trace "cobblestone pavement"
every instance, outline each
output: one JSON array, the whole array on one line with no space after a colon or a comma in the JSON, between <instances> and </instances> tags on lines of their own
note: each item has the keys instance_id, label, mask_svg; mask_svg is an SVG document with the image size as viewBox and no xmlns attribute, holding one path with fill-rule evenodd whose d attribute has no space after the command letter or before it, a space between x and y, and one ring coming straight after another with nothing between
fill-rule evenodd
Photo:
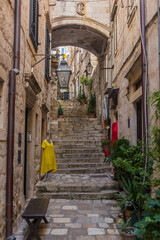
<instances>
[{"instance_id":1,"label":"cobblestone pavement","mask_svg":"<svg viewBox=\"0 0 160 240\"><path fill-rule=\"evenodd\" d=\"M120 208L115 206L116 202L113 200L73 200L51 199L50 202L47 213L48 225L42 222L39 227L38 232L42 240L121 240L120 233L120 226L119 222L121 221L120 216ZM24 240L28 233L28 227L25 221L23 220L18 228L18 230L15 235L17 240Z\"/></svg>"}]
</instances>

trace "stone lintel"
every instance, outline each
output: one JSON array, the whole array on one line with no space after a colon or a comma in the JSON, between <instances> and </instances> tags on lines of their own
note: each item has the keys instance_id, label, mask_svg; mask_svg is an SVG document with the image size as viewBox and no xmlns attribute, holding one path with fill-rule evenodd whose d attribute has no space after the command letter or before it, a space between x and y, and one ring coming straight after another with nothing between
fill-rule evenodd
<instances>
[{"instance_id":1,"label":"stone lintel","mask_svg":"<svg viewBox=\"0 0 160 240\"><path fill-rule=\"evenodd\" d=\"M29 83L29 85L36 95L41 92L41 88L37 80L36 79L35 75L33 74L35 73L25 73L25 81Z\"/></svg>"},{"instance_id":2,"label":"stone lintel","mask_svg":"<svg viewBox=\"0 0 160 240\"><path fill-rule=\"evenodd\" d=\"M139 78L140 78L141 74L141 54L134 62L132 66L131 66L129 70L125 76L125 79L126 77L129 81L133 80L132 81L136 80L135 81Z\"/></svg>"},{"instance_id":3,"label":"stone lintel","mask_svg":"<svg viewBox=\"0 0 160 240\"><path fill-rule=\"evenodd\" d=\"M136 90L138 91L135 91L132 95L131 99L131 103L137 102L141 97L142 95L142 85L141 87Z\"/></svg>"},{"instance_id":4,"label":"stone lintel","mask_svg":"<svg viewBox=\"0 0 160 240\"><path fill-rule=\"evenodd\" d=\"M42 115L46 115L49 111L49 108L46 103L42 103Z\"/></svg>"},{"instance_id":5,"label":"stone lintel","mask_svg":"<svg viewBox=\"0 0 160 240\"><path fill-rule=\"evenodd\" d=\"M33 90L30 86L28 82L27 82L25 87L26 91L26 104L29 109L31 109L32 108L34 104L37 100L38 99L37 96Z\"/></svg>"}]
</instances>

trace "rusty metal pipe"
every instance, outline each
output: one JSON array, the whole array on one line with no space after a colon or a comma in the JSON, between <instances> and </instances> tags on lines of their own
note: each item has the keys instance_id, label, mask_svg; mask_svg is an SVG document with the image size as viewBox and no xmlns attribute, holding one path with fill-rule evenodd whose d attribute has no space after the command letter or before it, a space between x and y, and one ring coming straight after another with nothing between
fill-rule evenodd
<instances>
[{"instance_id":1,"label":"rusty metal pipe","mask_svg":"<svg viewBox=\"0 0 160 240\"><path fill-rule=\"evenodd\" d=\"M13 69L17 70L17 72L19 72L20 64L20 34L21 18L21 0L15 0L15 20L14 37L14 50L13 65Z\"/></svg>"},{"instance_id":2,"label":"rusty metal pipe","mask_svg":"<svg viewBox=\"0 0 160 240\"><path fill-rule=\"evenodd\" d=\"M140 13L141 27L141 31L142 37L141 35L142 40L141 47L142 71L142 101L143 119L143 139L145 148L146 150L147 138L146 140L147 130L147 114L146 97L146 86L147 88L146 81L146 75L147 67L145 51L146 47L146 38L145 21L145 2L144 0L140 0Z\"/></svg>"},{"instance_id":3,"label":"rusty metal pipe","mask_svg":"<svg viewBox=\"0 0 160 240\"><path fill-rule=\"evenodd\" d=\"M13 166L14 146L14 130L15 110L15 91L16 75L15 71L11 70L9 73L9 93L8 112L8 128L7 147L7 177L6 196L6 237L8 237L12 235L13 211Z\"/></svg>"},{"instance_id":4,"label":"rusty metal pipe","mask_svg":"<svg viewBox=\"0 0 160 240\"><path fill-rule=\"evenodd\" d=\"M15 239L13 235L13 170L14 148L14 129L15 123L14 125L15 119L15 103L16 81L16 76L19 72L20 60L20 36L21 14L21 0L15 0L15 8L14 29L14 44L13 53L14 51L13 60L13 68L9 73L9 85L8 106L8 122L7 143L7 162L6 183L6 238L9 239Z\"/></svg>"}]
</instances>

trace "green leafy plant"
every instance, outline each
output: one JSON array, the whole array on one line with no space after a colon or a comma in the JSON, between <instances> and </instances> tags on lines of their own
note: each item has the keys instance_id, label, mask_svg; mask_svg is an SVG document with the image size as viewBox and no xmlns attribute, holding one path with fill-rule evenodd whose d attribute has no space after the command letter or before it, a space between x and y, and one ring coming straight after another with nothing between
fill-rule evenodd
<instances>
[{"instance_id":1,"label":"green leafy plant","mask_svg":"<svg viewBox=\"0 0 160 240\"><path fill-rule=\"evenodd\" d=\"M151 135L152 141L152 145L149 150L149 156L151 160L153 168L152 174L151 177L153 189L152 190L154 194L154 191L155 187L159 189L155 192L155 197L153 198L149 198L146 200L145 209L142 220L138 222L135 224L137 236L142 238L145 240L159 240L160 238L160 179L159 175L160 165L160 130L158 127L154 127L152 131L152 137ZM154 113L153 118L156 117L159 121L160 113L160 91L155 91L152 95L150 99L155 112Z\"/></svg>"},{"instance_id":2,"label":"green leafy plant","mask_svg":"<svg viewBox=\"0 0 160 240\"><path fill-rule=\"evenodd\" d=\"M160 238L160 190L157 190L156 193L156 197L154 198L150 198L146 201L146 205L145 210L143 216L144 218L140 221L135 224L136 229L135 230L137 236L139 237L143 237L144 240L159 240Z\"/></svg>"},{"instance_id":3,"label":"green leafy plant","mask_svg":"<svg viewBox=\"0 0 160 240\"><path fill-rule=\"evenodd\" d=\"M84 92L82 93L81 89L81 85L80 87L79 93L77 99L77 100L82 103L82 102L86 102L87 104L87 99L85 93Z\"/></svg>"},{"instance_id":4,"label":"green leafy plant","mask_svg":"<svg viewBox=\"0 0 160 240\"><path fill-rule=\"evenodd\" d=\"M88 113L92 114L96 114L96 96L94 92L94 94L90 93L90 95L88 105L88 110L87 108L88 112Z\"/></svg>"},{"instance_id":5,"label":"green leafy plant","mask_svg":"<svg viewBox=\"0 0 160 240\"><path fill-rule=\"evenodd\" d=\"M125 210L126 209L131 211L134 212L134 213L136 220L140 219L142 215L142 213L144 209L145 204L144 204L149 195L149 192L146 191L146 187L144 183L143 185L143 181L139 182L129 179L125 180L122 176L122 180L121 183L123 187L124 192L119 194L117 194L118 198L118 199L123 210Z\"/></svg>"},{"instance_id":6,"label":"green leafy plant","mask_svg":"<svg viewBox=\"0 0 160 240\"><path fill-rule=\"evenodd\" d=\"M121 222L122 232L129 234L134 234L135 232L133 227L130 227L130 224L131 218L128 218L128 220L126 222L124 221Z\"/></svg>"},{"instance_id":7,"label":"green leafy plant","mask_svg":"<svg viewBox=\"0 0 160 240\"><path fill-rule=\"evenodd\" d=\"M107 140L102 140L102 141L101 144L102 142L102 147L106 146L110 146L111 144L111 140L105 139Z\"/></svg>"},{"instance_id":8,"label":"green leafy plant","mask_svg":"<svg viewBox=\"0 0 160 240\"><path fill-rule=\"evenodd\" d=\"M123 137L122 137L112 144L111 149L111 154L110 156L113 161L117 159L119 157L123 158L125 157L127 148L129 148L130 144L128 140Z\"/></svg>"},{"instance_id":9,"label":"green leafy plant","mask_svg":"<svg viewBox=\"0 0 160 240\"><path fill-rule=\"evenodd\" d=\"M84 86L88 86L88 90L91 91L92 89L92 78L84 77L84 76L83 74L80 78L80 83L86 85Z\"/></svg>"},{"instance_id":10,"label":"green leafy plant","mask_svg":"<svg viewBox=\"0 0 160 240\"><path fill-rule=\"evenodd\" d=\"M58 115L63 115L64 113L64 109L63 109L61 104L59 102L58 109Z\"/></svg>"},{"instance_id":11,"label":"green leafy plant","mask_svg":"<svg viewBox=\"0 0 160 240\"><path fill-rule=\"evenodd\" d=\"M155 111L155 115L157 118L160 117L160 91L155 91L154 93L153 91L152 97L151 95L150 100L151 104Z\"/></svg>"}]
</instances>

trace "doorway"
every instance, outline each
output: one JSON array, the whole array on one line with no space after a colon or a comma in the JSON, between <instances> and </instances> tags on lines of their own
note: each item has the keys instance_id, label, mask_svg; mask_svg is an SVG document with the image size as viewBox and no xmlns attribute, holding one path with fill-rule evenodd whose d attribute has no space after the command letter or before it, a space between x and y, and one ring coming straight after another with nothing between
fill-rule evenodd
<instances>
[{"instance_id":1,"label":"doorway","mask_svg":"<svg viewBox=\"0 0 160 240\"><path fill-rule=\"evenodd\" d=\"M25 113L25 131L24 142L25 140L24 147L24 194L26 200L26 188L27 172L27 136L28 120L28 112L29 112L28 108L26 108Z\"/></svg>"}]
</instances>

